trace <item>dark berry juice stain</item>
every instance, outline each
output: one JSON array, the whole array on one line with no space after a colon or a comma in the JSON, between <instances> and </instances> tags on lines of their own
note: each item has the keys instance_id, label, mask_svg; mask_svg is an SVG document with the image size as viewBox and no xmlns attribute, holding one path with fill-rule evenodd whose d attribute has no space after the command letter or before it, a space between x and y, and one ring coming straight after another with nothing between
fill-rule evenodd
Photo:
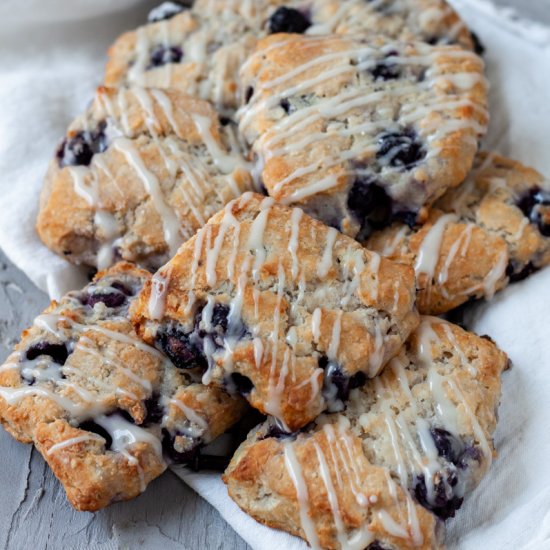
<instances>
[{"instance_id":1,"label":"dark berry juice stain","mask_svg":"<svg viewBox=\"0 0 550 550\"><path fill-rule=\"evenodd\" d=\"M432 428L430 431L432 438L440 456L450 462L456 463L460 456L463 446L461 442L449 432L447 430L440 428Z\"/></svg>"},{"instance_id":2,"label":"dark berry juice stain","mask_svg":"<svg viewBox=\"0 0 550 550\"><path fill-rule=\"evenodd\" d=\"M414 130L408 128L400 132L389 132L381 134L378 139L379 148L376 154L377 159L382 159L390 166L406 170L409 170L416 166L425 156L425 150L418 136Z\"/></svg>"},{"instance_id":3,"label":"dark berry juice stain","mask_svg":"<svg viewBox=\"0 0 550 550\"><path fill-rule=\"evenodd\" d=\"M474 50L477 55L482 56L485 52L486 49L476 33L470 31L470 35L474 46Z\"/></svg>"},{"instance_id":4,"label":"dark berry juice stain","mask_svg":"<svg viewBox=\"0 0 550 550\"><path fill-rule=\"evenodd\" d=\"M70 137L65 138L59 147L56 153L56 157L61 168L68 166L88 166L95 154L104 152L108 146L107 138L105 134L106 121L100 122L95 130L88 130L80 131Z\"/></svg>"},{"instance_id":5,"label":"dark berry juice stain","mask_svg":"<svg viewBox=\"0 0 550 550\"><path fill-rule=\"evenodd\" d=\"M272 14L268 21L268 28L269 34L282 33L292 33L303 34L311 25L311 23L307 16L302 12L298 10L281 6Z\"/></svg>"},{"instance_id":6,"label":"dark berry juice stain","mask_svg":"<svg viewBox=\"0 0 550 550\"><path fill-rule=\"evenodd\" d=\"M245 103L248 104L252 98L252 97L254 93L254 89L252 86L248 86L246 89L245 94Z\"/></svg>"},{"instance_id":7,"label":"dark berry juice stain","mask_svg":"<svg viewBox=\"0 0 550 550\"><path fill-rule=\"evenodd\" d=\"M521 197L517 205L528 219L538 227L540 233L546 237L550 237L550 192L543 190L538 187L534 187Z\"/></svg>"},{"instance_id":8,"label":"dark berry juice stain","mask_svg":"<svg viewBox=\"0 0 550 550\"><path fill-rule=\"evenodd\" d=\"M177 46L171 46L167 47L163 45L157 45L152 49L150 56L150 62L146 69L147 70L160 67L172 63L179 63L183 57L183 51L181 47Z\"/></svg>"},{"instance_id":9,"label":"dark berry juice stain","mask_svg":"<svg viewBox=\"0 0 550 550\"><path fill-rule=\"evenodd\" d=\"M66 344L60 343L40 342L29 347L26 353L26 360L33 360L40 356L50 356L54 362L60 365L64 365L68 357L69 353Z\"/></svg>"}]
</instances>

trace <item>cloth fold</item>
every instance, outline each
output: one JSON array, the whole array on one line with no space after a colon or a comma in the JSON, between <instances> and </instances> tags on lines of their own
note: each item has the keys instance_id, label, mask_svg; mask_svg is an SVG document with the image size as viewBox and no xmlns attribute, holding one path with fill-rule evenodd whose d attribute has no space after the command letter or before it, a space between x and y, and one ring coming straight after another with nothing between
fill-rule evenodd
<instances>
[{"instance_id":1,"label":"cloth fold","mask_svg":"<svg viewBox=\"0 0 550 550\"><path fill-rule=\"evenodd\" d=\"M26 0L6 0L0 10L0 245L12 261L53 298L80 285L85 274L47 250L40 242L34 230L40 190L47 165L69 121L85 107L102 78L107 48L117 35L142 23L152 3L138 0L80 0L73 2ZM550 470L547 466L550 444L546 431L550 421L550 341L547 335L547 312L550 308L550 268L501 292L491 303L476 307L469 315L470 328L481 334L489 333L512 358L515 367L504 376L500 421L495 440L498 455L487 477L448 525L448 549L476 550L480 548L542 550L550 547ZM547 90L550 85L550 30L540 25L527 25L494 7L488 0L453 0L454 4L485 45L488 77L491 83L491 129L484 146L533 166L549 176ZM210 473L193 474L180 467L174 472L213 505L253 549L268 550L278 548L297 550L307 547L301 540L257 524L230 500L219 475Z\"/></svg>"}]
</instances>

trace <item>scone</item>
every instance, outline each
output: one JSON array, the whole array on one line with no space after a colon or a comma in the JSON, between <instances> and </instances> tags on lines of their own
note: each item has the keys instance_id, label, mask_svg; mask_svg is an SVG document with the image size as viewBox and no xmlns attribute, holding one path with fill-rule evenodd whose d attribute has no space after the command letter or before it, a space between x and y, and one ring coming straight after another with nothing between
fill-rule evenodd
<instances>
[{"instance_id":1,"label":"scone","mask_svg":"<svg viewBox=\"0 0 550 550\"><path fill-rule=\"evenodd\" d=\"M417 277L417 304L421 313L442 314L470 300L491 297L510 282L521 280L533 272L550 263L550 183L539 172L493 153L480 153L476 158L474 170L463 184L447 193L437 201L426 223L411 229L406 224L397 223L375 234L365 243L368 249L374 250L393 260L414 266Z\"/></svg>"},{"instance_id":2,"label":"scone","mask_svg":"<svg viewBox=\"0 0 550 550\"><path fill-rule=\"evenodd\" d=\"M241 198L230 203L190 240L182 246L175 257L158 271L144 287L133 309L133 319L141 336L149 343L164 351L179 368L203 368L203 382L243 394L254 407L277 418L290 430L304 426L325 409L340 410L351 388L364 384L367 377L375 376L389 359L396 354L419 320L414 305L414 279L411 267L390 262L366 250L353 240L309 217L299 210L276 204L272 198L246 192Z\"/></svg>"},{"instance_id":3,"label":"scone","mask_svg":"<svg viewBox=\"0 0 550 550\"><path fill-rule=\"evenodd\" d=\"M476 336L437 318L424 317L400 354L391 361L381 375L352 391L345 412L323 415L301 431L289 434L282 431L270 420L253 431L237 451L224 476L230 495L238 505L260 522L285 530L308 540L312 547L338 548L389 548L393 549L439 548L438 520L449 518L478 483L491 464L493 453L492 435L496 425L496 411L500 397L500 374L508 365L507 357L490 340ZM361 536L361 545L350 545Z\"/></svg>"},{"instance_id":4,"label":"scone","mask_svg":"<svg viewBox=\"0 0 550 550\"><path fill-rule=\"evenodd\" d=\"M278 35L263 39L240 71L245 102L239 113L239 127L260 167L264 186L277 201L302 207L306 212L349 235L360 239L396 220L412 223L424 214L423 206L431 204L448 189L462 182L471 167L480 137L485 133L488 114L486 108L487 85L483 73L483 62L478 56L457 46L432 46L417 42L395 42L382 37L359 37Z\"/></svg>"},{"instance_id":5,"label":"scone","mask_svg":"<svg viewBox=\"0 0 550 550\"><path fill-rule=\"evenodd\" d=\"M139 339L128 319L128 308L145 281L150 278L149 273L124 262L102 273L82 291L68 293L59 303L53 302L23 335L15 350L0 368L0 421L15 438L26 443L34 443L64 487L70 502L78 510L97 510L115 501L130 499L140 494L150 481L162 473L170 461L185 463L194 459L200 446L211 441L237 421L246 410L246 402L215 387L206 387L200 383L200 373L190 370L182 371L173 366L165 356Z\"/></svg>"},{"instance_id":6,"label":"scone","mask_svg":"<svg viewBox=\"0 0 550 550\"><path fill-rule=\"evenodd\" d=\"M433 43L458 43L467 48L473 48L473 42L467 29L451 7L442 0L399 0L368 2L364 0L258 0L252 1L197 0L191 10L172 6L162 10L154 10L148 24L121 36L110 49L105 78L106 85L134 84L166 88L176 88L188 94L212 101L224 113L231 114L238 104L238 70L255 46L257 39L270 34L284 32L318 34L336 33L341 34L377 32L405 40L417 39Z\"/></svg>"},{"instance_id":7,"label":"scone","mask_svg":"<svg viewBox=\"0 0 550 550\"><path fill-rule=\"evenodd\" d=\"M51 249L74 263L91 265L103 269L120 259L135 262L154 270L168 260L182 243L228 202L252 186L252 179L242 156L233 125L219 120L216 111L206 102L188 97L176 91L138 88L118 89L100 87L91 106L71 124L49 167L41 197L37 228L40 238Z\"/></svg>"}]
</instances>

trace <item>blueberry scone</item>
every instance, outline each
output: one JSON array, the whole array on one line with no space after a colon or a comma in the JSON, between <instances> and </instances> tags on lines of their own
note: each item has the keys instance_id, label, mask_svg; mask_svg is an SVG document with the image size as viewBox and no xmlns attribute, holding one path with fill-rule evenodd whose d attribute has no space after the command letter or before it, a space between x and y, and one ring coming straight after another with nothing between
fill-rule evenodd
<instances>
[{"instance_id":1,"label":"blueberry scone","mask_svg":"<svg viewBox=\"0 0 550 550\"><path fill-rule=\"evenodd\" d=\"M500 375L508 365L507 357L488 339L479 337L437 318L424 317L399 355L392 359L381 375L352 391L345 412L321 416L301 431L286 434L271 419L255 429L237 451L224 476L231 497L248 513L262 523L285 530L306 539L312 547L388 549L440 548L443 520L454 515L466 495L472 491L490 466L493 455L492 434L496 425L496 412L500 397Z\"/></svg>"},{"instance_id":2,"label":"blueberry scone","mask_svg":"<svg viewBox=\"0 0 550 550\"><path fill-rule=\"evenodd\" d=\"M258 38L281 32L317 34L336 33L340 34L378 32L406 40L416 39L436 43L458 42L468 49L474 47L469 32L454 11L442 0L378 0L372 3L361 0L261 0L249 1L198 0L191 10L173 5L152 12L148 24L121 36L110 49L105 78L106 85L134 84L166 88L175 88L195 96L212 101L221 111L231 113L238 105L238 69L254 48Z\"/></svg>"},{"instance_id":3,"label":"blueberry scone","mask_svg":"<svg viewBox=\"0 0 550 550\"><path fill-rule=\"evenodd\" d=\"M278 35L264 39L242 68L243 106L239 113L239 127L261 169L263 182L269 194L281 203L298 205L313 216L351 236L362 238L398 219L411 223L425 215L424 207L464 180L472 164L479 139L485 132L487 122L486 97L487 87L483 72L483 63L478 56L457 46L432 46L427 44L394 42L383 37L359 37Z\"/></svg>"},{"instance_id":4,"label":"blueberry scone","mask_svg":"<svg viewBox=\"0 0 550 550\"><path fill-rule=\"evenodd\" d=\"M105 268L118 259L137 262L148 268L156 269L171 257L181 243L190 237L214 213L235 197L252 186L252 179L240 152L239 144L231 124L223 125L214 109L208 103L171 90L146 89L137 87L117 89L100 87L91 106L71 124L48 169L41 198L37 229L42 240L49 248L73 262Z\"/></svg>"},{"instance_id":5,"label":"blueberry scone","mask_svg":"<svg viewBox=\"0 0 550 550\"><path fill-rule=\"evenodd\" d=\"M177 369L163 354L139 340L128 318L128 309L144 282L150 278L149 273L124 262L102 273L82 291L68 293L59 303L53 302L23 334L14 351L0 368L0 422L19 441L34 444L62 483L72 505L79 510L97 510L115 501L130 499L141 493L150 481L162 473L168 462L186 463L194 458L200 446L211 441L235 423L245 412L246 402L238 397L232 397L218 388L201 385L198 371Z\"/></svg>"},{"instance_id":6,"label":"blueberry scone","mask_svg":"<svg viewBox=\"0 0 550 550\"><path fill-rule=\"evenodd\" d=\"M230 203L178 251L177 255L157 272L145 286L133 310L133 318L143 339L165 352L181 369L201 367L204 371L203 382L226 388L230 392L243 394L254 407L277 418L291 431L311 422L323 409L340 410L351 388L362 385L368 377L375 376L400 347L419 321L414 305L414 279L412 267L390 262L366 250L353 240L309 217L300 210L276 204L272 198L246 192L240 199Z\"/></svg>"},{"instance_id":7,"label":"blueberry scone","mask_svg":"<svg viewBox=\"0 0 550 550\"><path fill-rule=\"evenodd\" d=\"M521 280L533 272L550 263L550 183L540 173L519 163L492 153L479 153L476 159L474 169L463 185L449 191L437 201L426 223L411 229L406 224L398 223L373 235L366 243L367 248L377 251L393 260L410 264L415 267L418 289L417 304L421 313L441 314L470 300L491 297L510 282Z\"/></svg>"}]
</instances>

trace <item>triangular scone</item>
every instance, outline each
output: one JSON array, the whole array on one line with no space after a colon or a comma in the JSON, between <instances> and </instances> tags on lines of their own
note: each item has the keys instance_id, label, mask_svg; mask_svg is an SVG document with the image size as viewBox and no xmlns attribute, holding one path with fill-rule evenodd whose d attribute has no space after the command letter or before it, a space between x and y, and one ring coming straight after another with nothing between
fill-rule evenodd
<instances>
[{"instance_id":1,"label":"triangular scone","mask_svg":"<svg viewBox=\"0 0 550 550\"><path fill-rule=\"evenodd\" d=\"M160 90L135 87L117 89L100 87L90 107L71 124L49 167L41 197L37 228L40 238L51 249L74 263L83 263L103 269L120 259L136 262L150 269L156 269L171 257L181 243L190 237L211 216L231 200L252 187L252 179L243 160L232 124L220 119L210 104L173 90Z\"/></svg>"},{"instance_id":2,"label":"triangular scone","mask_svg":"<svg viewBox=\"0 0 550 550\"><path fill-rule=\"evenodd\" d=\"M271 36L261 41L241 70L242 106L238 113L239 128L262 170L262 180L270 196L283 203L299 206L311 215L353 237L364 238L395 220L413 221L424 216L423 206L431 204L448 189L460 184L467 175L488 122L487 89L482 60L476 55L457 46L433 46L418 42L397 42L382 36L303 36L287 34Z\"/></svg>"},{"instance_id":3,"label":"triangular scone","mask_svg":"<svg viewBox=\"0 0 550 550\"><path fill-rule=\"evenodd\" d=\"M488 299L510 282L521 280L550 262L550 182L538 172L519 163L492 153L479 153L476 159L474 169L464 183L446 193L435 204L426 223L412 228L402 223L394 223L391 227L375 233L365 244L368 249L377 251L390 259L412 265L416 270L418 293L417 304L421 313L438 314L446 312L468 301L484 297Z\"/></svg>"},{"instance_id":4,"label":"triangular scone","mask_svg":"<svg viewBox=\"0 0 550 550\"><path fill-rule=\"evenodd\" d=\"M414 305L414 278L410 267L392 263L366 250L354 240L294 209L277 204L269 197L247 192L212 218L144 287L134 310L134 321L145 340L163 350L181 368L204 368L203 381L241 393L259 410L277 417L292 430L305 425L325 409L338 410L352 389L378 373L387 361L396 354L419 320Z\"/></svg>"},{"instance_id":5,"label":"triangular scone","mask_svg":"<svg viewBox=\"0 0 550 550\"><path fill-rule=\"evenodd\" d=\"M128 307L150 274L128 264L121 263L99 275L93 282L81 291L70 293L47 308L23 334L14 351L0 368L0 421L11 434L22 442L34 443L64 487L71 504L79 510L96 510L118 500L126 500L140 494L149 482L164 471L167 461L187 462L194 459L199 447L223 433L242 416L246 409L245 401L237 397L231 397L220 389L201 385L199 373L176 369L165 356L139 339L128 319Z\"/></svg>"},{"instance_id":6,"label":"triangular scone","mask_svg":"<svg viewBox=\"0 0 550 550\"><path fill-rule=\"evenodd\" d=\"M283 431L271 420L259 426L238 449L224 476L231 497L248 513L263 523L288 531L326 548L363 548L375 542L382 548L402 549L419 548L438 548L439 541L436 516L445 519L453 515L465 496L475 488L491 463L494 451L492 441L500 395L500 375L508 365L507 356L488 339L479 337L438 318L424 317L398 356L391 361L382 374L352 392L344 412L321 416L303 430L290 434ZM346 546L342 543L360 536L367 544Z\"/></svg>"}]
</instances>

